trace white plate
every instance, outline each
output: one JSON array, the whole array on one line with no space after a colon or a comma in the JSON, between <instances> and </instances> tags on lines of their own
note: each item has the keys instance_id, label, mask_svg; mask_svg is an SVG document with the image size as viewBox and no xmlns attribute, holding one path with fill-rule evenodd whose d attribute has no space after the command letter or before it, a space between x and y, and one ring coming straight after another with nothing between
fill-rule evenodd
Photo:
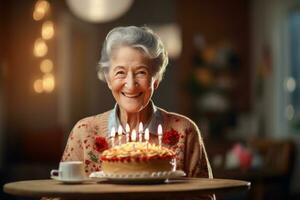
<instances>
[{"instance_id":1,"label":"white plate","mask_svg":"<svg viewBox=\"0 0 300 200\"><path fill-rule=\"evenodd\" d=\"M115 182L137 183L159 183L164 182L168 179L180 178L186 175L185 172L181 171L182 170L178 170L176 171L166 171L162 172L146 173L142 173L122 174L106 174L102 171L96 172L91 173L89 177L93 180L99 181L103 181L104 179Z\"/></svg>"},{"instance_id":2,"label":"white plate","mask_svg":"<svg viewBox=\"0 0 300 200\"><path fill-rule=\"evenodd\" d=\"M74 184L81 183L86 181L90 181L91 179L89 178L76 180L64 179L60 179L60 178L55 176L51 176L51 180L52 179L65 183L70 184Z\"/></svg>"}]
</instances>

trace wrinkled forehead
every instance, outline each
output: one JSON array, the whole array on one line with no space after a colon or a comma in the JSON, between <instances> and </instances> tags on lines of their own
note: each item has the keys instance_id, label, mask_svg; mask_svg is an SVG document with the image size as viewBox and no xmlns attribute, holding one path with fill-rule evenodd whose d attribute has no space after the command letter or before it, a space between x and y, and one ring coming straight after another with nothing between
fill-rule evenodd
<instances>
[{"instance_id":1,"label":"wrinkled forehead","mask_svg":"<svg viewBox=\"0 0 300 200\"><path fill-rule=\"evenodd\" d=\"M121 66L128 67L126 66L137 67L142 66L150 68L152 68L154 63L153 64L153 59L152 59L140 49L126 46L124 48L124 46L119 48L114 50L115 51L111 54L110 61L110 66L112 67Z\"/></svg>"}]
</instances>

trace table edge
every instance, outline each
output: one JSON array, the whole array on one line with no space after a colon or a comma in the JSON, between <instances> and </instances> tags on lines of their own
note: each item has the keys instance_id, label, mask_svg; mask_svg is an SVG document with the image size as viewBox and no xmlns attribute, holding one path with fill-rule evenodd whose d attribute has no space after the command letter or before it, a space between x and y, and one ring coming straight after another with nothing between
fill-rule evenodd
<instances>
[{"instance_id":1,"label":"table edge","mask_svg":"<svg viewBox=\"0 0 300 200\"><path fill-rule=\"evenodd\" d=\"M249 190L251 186L251 182L242 180L230 179L222 179L214 178L214 180L219 180L217 181L225 180L236 181L244 184L237 186L226 186L222 188L210 189L212 188L202 189L196 189L176 191L160 191L156 192L150 191L133 191L111 192L112 191L104 192L89 192L88 196L92 197L95 196L95 197L101 195L104 199L106 196L108 197L114 194L131 196L129 195L138 195L153 194L153 193L161 195L159 196L164 196L176 193L176 195L186 194L188 193L192 195L193 194L199 193L204 194L215 194L224 193L232 191L234 191ZM37 192L33 193L29 191L23 190L16 191L16 190L9 188L10 184L21 182L34 181L43 181L52 180L50 179L43 179L39 180L32 180L18 181L4 184L3 187L3 191L8 194L12 195L28 197L45 197L43 196L52 197L61 197L65 198L78 197L82 197L86 196L87 194L88 193L76 193L54 192ZM187 178L190 179L204 179L202 178ZM205 180L209 180L211 179L205 178ZM230 191L227 190L230 188Z\"/></svg>"}]
</instances>

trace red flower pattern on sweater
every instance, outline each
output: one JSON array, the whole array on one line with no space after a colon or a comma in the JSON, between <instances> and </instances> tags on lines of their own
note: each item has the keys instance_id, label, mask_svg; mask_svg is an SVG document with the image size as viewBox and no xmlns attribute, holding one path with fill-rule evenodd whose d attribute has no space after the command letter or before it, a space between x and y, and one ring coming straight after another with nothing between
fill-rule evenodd
<instances>
[{"instance_id":1,"label":"red flower pattern on sweater","mask_svg":"<svg viewBox=\"0 0 300 200\"><path fill-rule=\"evenodd\" d=\"M170 145L172 146L177 144L179 140L180 136L180 135L176 130L172 129L170 131L166 131L163 135L163 138L162 139L164 144Z\"/></svg>"},{"instance_id":2,"label":"red flower pattern on sweater","mask_svg":"<svg viewBox=\"0 0 300 200\"><path fill-rule=\"evenodd\" d=\"M105 138L100 136L96 136L95 139L95 143L94 147L98 152L102 152L107 149L108 149L108 143Z\"/></svg>"}]
</instances>

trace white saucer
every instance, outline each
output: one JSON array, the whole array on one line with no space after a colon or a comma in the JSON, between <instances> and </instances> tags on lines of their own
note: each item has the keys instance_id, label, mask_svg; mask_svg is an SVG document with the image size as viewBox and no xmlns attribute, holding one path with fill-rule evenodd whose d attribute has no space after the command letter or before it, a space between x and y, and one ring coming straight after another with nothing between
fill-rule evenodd
<instances>
[{"instance_id":1,"label":"white saucer","mask_svg":"<svg viewBox=\"0 0 300 200\"><path fill-rule=\"evenodd\" d=\"M67 179L60 179L60 178L55 176L51 176L51 180L52 179L59 181L63 183L72 184L82 183L88 181L92 180L90 178L80 179L73 180Z\"/></svg>"}]
</instances>

